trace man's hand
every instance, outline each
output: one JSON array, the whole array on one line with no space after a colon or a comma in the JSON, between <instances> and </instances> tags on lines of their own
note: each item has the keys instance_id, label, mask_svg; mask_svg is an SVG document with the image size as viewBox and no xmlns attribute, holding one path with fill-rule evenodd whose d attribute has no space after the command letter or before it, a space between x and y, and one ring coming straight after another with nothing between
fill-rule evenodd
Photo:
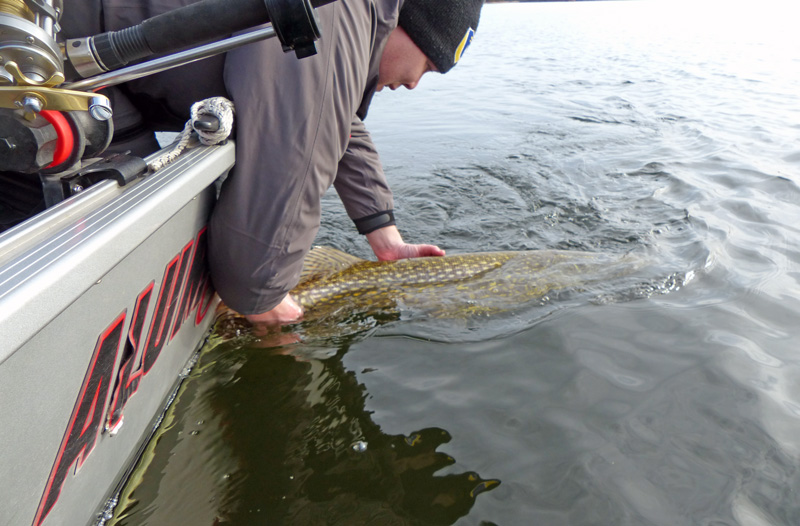
<instances>
[{"instance_id":1,"label":"man's hand","mask_svg":"<svg viewBox=\"0 0 800 526\"><path fill-rule=\"evenodd\" d=\"M445 256L445 251L435 245L419 244L408 244L404 242L396 226L389 226L374 231L366 235L372 249L378 259L384 261L418 257L439 256ZM260 314L246 315L247 320L254 325L278 326L298 321L303 315L302 309L288 293L281 302L271 310Z\"/></svg>"},{"instance_id":2,"label":"man's hand","mask_svg":"<svg viewBox=\"0 0 800 526\"><path fill-rule=\"evenodd\" d=\"M249 322L253 324L270 325L283 325L297 321L302 317L303 313L302 309L288 293L279 304L271 310L263 313L245 316Z\"/></svg>"},{"instance_id":3,"label":"man's hand","mask_svg":"<svg viewBox=\"0 0 800 526\"><path fill-rule=\"evenodd\" d=\"M445 251L434 245L419 244L419 245L405 243L396 226L392 225L374 231L366 235L368 241L373 251L378 259L383 261L409 258L433 256L445 256Z\"/></svg>"}]
</instances>

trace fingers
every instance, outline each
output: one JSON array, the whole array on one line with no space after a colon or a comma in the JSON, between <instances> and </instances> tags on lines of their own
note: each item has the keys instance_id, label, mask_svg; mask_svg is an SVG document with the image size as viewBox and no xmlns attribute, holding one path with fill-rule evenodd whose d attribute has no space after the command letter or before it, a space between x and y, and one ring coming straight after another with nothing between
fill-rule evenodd
<instances>
[{"instance_id":1,"label":"fingers","mask_svg":"<svg viewBox=\"0 0 800 526\"><path fill-rule=\"evenodd\" d=\"M417 255L412 257L439 257L445 255L445 251L437 246L433 245L415 245Z\"/></svg>"},{"instance_id":2,"label":"fingers","mask_svg":"<svg viewBox=\"0 0 800 526\"><path fill-rule=\"evenodd\" d=\"M445 251L437 246L428 244L408 244L404 242L396 226L392 225L374 231L366 235L367 239L377 258L382 261L386 261L410 258L423 257L435 257L445 255Z\"/></svg>"},{"instance_id":3,"label":"fingers","mask_svg":"<svg viewBox=\"0 0 800 526\"><path fill-rule=\"evenodd\" d=\"M407 244L403 243L403 244L396 246L389 255L385 254L383 259L388 260L394 260L410 258L427 257L436 257L445 255L445 251L434 245L421 245Z\"/></svg>"}]
</instances>

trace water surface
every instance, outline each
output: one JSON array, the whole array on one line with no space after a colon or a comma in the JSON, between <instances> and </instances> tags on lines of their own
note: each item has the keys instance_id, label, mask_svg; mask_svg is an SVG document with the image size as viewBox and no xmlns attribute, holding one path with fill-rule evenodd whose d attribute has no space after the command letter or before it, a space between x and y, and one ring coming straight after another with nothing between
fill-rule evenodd
<instances>
[{"instance_id":1,"label":"water surface","mask_svg":"<svg viewBox=\"0 0 800 526\"><path fill-rule=\"evenodd\" d=\"M367 120L395 191L398 222L408 241L437 243L450 252L555 248L620 253L637 249L653 263L639 279L583 295L548 298L505 315L466 320L429 319L412 314L371 316L350 320L341 335L276 348L247 332L228 342L216 337L202 355L123 496L113 523L133 525L187 524L732 525L794 525L800 523L800 358L797 351L800 262L800 69L795 24L798 10L781 2L740 6L732 2L575 2L488 5L475 41L457 68L445 76L426 76L417 90L380 93ZM332 193L326 199L319 242L368 258L369 251Z\"/></svg>"}]
</instances>

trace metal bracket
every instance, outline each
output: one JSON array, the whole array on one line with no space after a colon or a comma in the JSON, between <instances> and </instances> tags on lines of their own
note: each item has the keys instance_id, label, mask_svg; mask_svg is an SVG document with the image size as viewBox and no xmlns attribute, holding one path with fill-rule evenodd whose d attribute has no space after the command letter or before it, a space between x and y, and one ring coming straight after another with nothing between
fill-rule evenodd
<instances>
[{"instance_id":1,"label":"metal bracket","mask_svg":"<svg viewBox=\"0 0 800 526\"><path fill-rule=\"evenodd\" d=\"M71 111L88 111L96 120L106 120L111 117L110 103L107 97L95 93L69 90L44 86L16 86L8 87L0 86L0 108L23 109L29 112L37 113L42 110Z\"/></svg>"}]
</instances>

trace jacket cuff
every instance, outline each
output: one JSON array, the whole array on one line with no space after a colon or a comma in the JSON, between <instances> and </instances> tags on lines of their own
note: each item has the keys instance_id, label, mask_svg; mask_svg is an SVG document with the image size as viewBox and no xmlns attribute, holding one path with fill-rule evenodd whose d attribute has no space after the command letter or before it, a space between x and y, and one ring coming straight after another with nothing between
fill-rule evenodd
<instances>
[{"instance_id":1,"label":"jacket cuff","mask_svg":"<svg viewBox=\"0 0 800 526\"><path fill-rule=\"evenodd\" d=\"M378 229L389 226L396 225L393 210L387 210L361 218L353 220L359 233L363 235L368 234Z\"/></svg>"}]
</instances>

